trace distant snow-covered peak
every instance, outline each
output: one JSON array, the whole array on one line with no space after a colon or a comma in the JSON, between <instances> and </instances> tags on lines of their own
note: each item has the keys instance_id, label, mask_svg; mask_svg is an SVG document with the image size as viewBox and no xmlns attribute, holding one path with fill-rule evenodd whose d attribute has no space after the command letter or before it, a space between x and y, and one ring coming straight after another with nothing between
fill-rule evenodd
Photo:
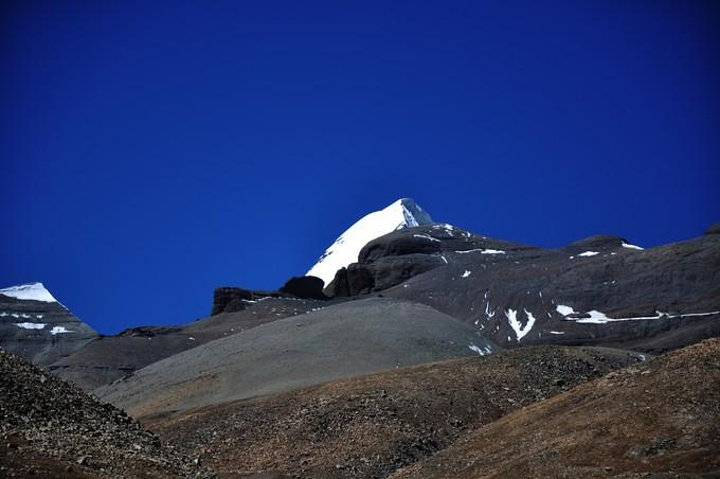
<instances>
[{"instance_id":1,"label":"distant snow-covered peak","mask_svg":"<svg viewBox=\"0 0 720 479\"><path fill-rule=\"evenodd\" d=\"M37 283L26 284L0 289L0 294L22 300L30 300L46 302L58 302L47 289L46 289L42 283L36 282Z\"/></svg>"},{"instance_id":2,"label":"distant snow-covered peak","mask_svg":"<svg viewBox=\"0 0 720 479\"><path fill-rule=\"evenodd\" d=\"M351 264L357 262L359 254L363 247L372 240L389 233L403 228L419 226L434 223L429 215L410 198L401 198L382 210L371 213L360 219L340 236L324 253L306 275L321 278L327 286L334 278L338 270Z\"/></svg>"}]
</instances>

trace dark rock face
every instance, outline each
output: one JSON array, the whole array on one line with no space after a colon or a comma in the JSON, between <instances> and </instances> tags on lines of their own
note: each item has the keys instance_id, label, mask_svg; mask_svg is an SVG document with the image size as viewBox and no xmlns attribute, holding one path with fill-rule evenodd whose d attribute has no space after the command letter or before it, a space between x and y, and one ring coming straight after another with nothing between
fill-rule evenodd
<instances>
[{"instance_id":1,"label":"dark rock face","mask_svg":"<svg viewBox=\"0 0 720 479\"><path fill-rule=\"evenodd\" d=\"M475 235L448 225L436 224L401 230L388 234L369 243L361 251L358 262L338 271L334 280L325 290L330 297L348 297L382 291L402 283L414 277L448 264L448 255L452 254L479 251L524 251L534 249L527 246Z\"/></svg>"},{"instance_id":2,"label":"dark rock face","mask_svg":"<svg viewBox=\"0 0 720 479\"><path fill-rule=\"evenodd\" d=\"M254 297L252 291L240 288L230 287L222 287L214 289L214 297L212 310L211 314L214 315L224 312L240 311L246 308L243 302L252 301Z\"/></svg>"},{"instance_id":3,"label":"dark rock face","mask_svg":"<svg viewBox=\"0 0 720 479\"><path fill-rule=\"evenodd\" d=\"M288 280L283 287L280 288L280 292L288 294L303 299L315 299L320 300L327 299L327 297L323 292L324 283L322 279L311 276L306 276L302 277L293 277Z\"/></svg>"},{"instance_id":4,"label":"dark rock face","mask_svg":"<svg viewBox=\"0 0 720 479\"><path fill-rule=\"evenodd\" d=\"M365 265L359 264L352 264L347 268L343 268L337 272L335 278L328 287L327 291L330 296L337 297L349 297L371 293L375 285L375 281L373 271Z\"/></svg>"},{"instance_id":5,"label":"dark rock face","mask_svg":"<svg viewBox=\"0 0 720 479\"><path fill-rule=\"evenodd\" d=\"M444 225L432 225L398 231L372 241L361 252L359 263L340 271L325 292L334 297L353 297L382 291L383 295L423 302L449 315L475 325L479 332L505 347L547 343L574 345L605 345L659 352L680 347L720 333L720 235L712 234L691 240L645 250L629 244L623 238L601 235L580 240L558 249L540 249L488 238Z\"/></svg>"},{"instance_id":6,"label":"dark rock face","mask_svg":"<svg viewBox=\"0 0 720 479\"><path fill-rule=\"evenodd\" d=\"M182 328L178 327L168 327L162 326L158 327L152 326L138 326L140 327L129 328L122 331L117 335L120 337L144 337L148 338L175 333L182 331Z\"/></svg>"},{"instance_id":7,"label":"dark rock face","mask_svg":"<svg viewBox=\"0 0 720 479\"><path fill-rule=\"evenodd\" d=\"M82 322L60 303L21 299L0 294L0 348L18 355L36 364L47 365L63 357L71 355L98 335L90 326Z\"/></svg>"},{"instance_id":8,"label":"dark rock face","mask_svg":"<svg viewBox=\"0 0 720 479\"><path fill-rule=\"evenodd\" d=\"M237 312L245 310L248 305L265 298L278 298L282 296L279 292L273 291L269 292L252 290L234 287L222 287L214 289L214 300L211 315L216 315L222 313Z\"/></svg>"},{"instance_id":9,"label":"dark rock face","mask_svg":"<svg viewBox=\"0 0 720 479\"><path fill-rule=\"evenodd\" d=\"M609 235L595 235L593 236L572 242L564 248L568 251L573 251L577 250L580 253L590 250L599 252L610 251L620 248L624 244L628 244L626 239Z\"/></svg>"}]
</instances>

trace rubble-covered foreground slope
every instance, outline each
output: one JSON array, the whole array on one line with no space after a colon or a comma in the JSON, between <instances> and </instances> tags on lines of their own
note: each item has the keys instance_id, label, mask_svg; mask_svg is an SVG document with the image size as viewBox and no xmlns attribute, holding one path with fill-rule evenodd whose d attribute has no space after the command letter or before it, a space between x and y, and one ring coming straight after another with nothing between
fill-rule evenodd
<instances>
[{"instance_id":1,"label":"rubble-covered foreground slope","mask_svg":"<svg viewBox=\"0 0 720 479\"><path fill-rule=\"evenodd\" d=\"M161 444L160 440L123 412L108 404L100 403L72 385L44 372L15 355L0 350L0 477L77 477L84 478L107 477L164 478L177 477L214 477L190 459Z\"/></svg>"},{"instance_id":2,"label":"rubble-covered foreground slope","mask_svg":"<svg viewBox=\"0 0 720 479\"><path fill-rule=\"evenodd\" d=\"M382 298L369 298L335 305L303 315L271 322L203 345L154 363L110 385L95 390L96 394L135 415L181 410L216 405L225 402L306 387L332 380L447 359L491 353L500 350L497 346L486 340L472 327L422 304Z\"/></svg>"},{"instance_id":3,"label":"rubble-covered foreground slope","mask_svg":"<svg viewBox=\"0 0 720 479\"><path fill-rule=\"evenodd\" d=\"M316 387L176 414L165 414L142 418L148 426L187 454L198 455L202 462L222 474L250 474L263 472L267 475L250 477L353 478L385 477L398 468L422 459L449 445L467 431L500 418L507 413L552 396L618 368L640 363L645 358L637 353L601 348L578 348L543 346L501 352L490 356L467 358L411 367L383 373L327 383Z\"/></svg>"},{"instance_id":4,"label":"rubble-covered foreground slope","mask_svg":"<svg viewBox=\"0 0 720 479\"><path fill-rule=\"evenodd\" d=\"M424 478L555 477L569 478L642 477L665 478L720 477L720 339L710 339L630 369L615 372L566 393L517 411L473 432L451 447L414 466L404 469L391 477L395 479Z\"/></svg>"}]
</instances>

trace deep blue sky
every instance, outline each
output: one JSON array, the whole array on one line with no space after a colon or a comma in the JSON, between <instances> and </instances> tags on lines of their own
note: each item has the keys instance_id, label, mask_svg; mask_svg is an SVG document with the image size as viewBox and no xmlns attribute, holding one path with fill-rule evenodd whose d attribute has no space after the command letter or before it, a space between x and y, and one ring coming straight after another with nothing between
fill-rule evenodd
<instances>
[{"instance_id":1,"label":"deep blue sky","mask_svg":"<svg viewBox=\"0 0 720 479\"><path fill-rule=\"evenodd\" d=\"M436 219L488 235L543 246L557 246L594 233L616 233L639 245L650 246L696 236L720 217L720 23L717 2L686 1L488 2L293 1L131 2L17 0L0 6L0 194L2 199L0 286L40 280L80 317L102 332L111 334L131 325L183 323L208 314L216 285L275 289L291 276L303 274L330 243L356 219L403 196L411 196Z\"/></svg>"}]
</instances>

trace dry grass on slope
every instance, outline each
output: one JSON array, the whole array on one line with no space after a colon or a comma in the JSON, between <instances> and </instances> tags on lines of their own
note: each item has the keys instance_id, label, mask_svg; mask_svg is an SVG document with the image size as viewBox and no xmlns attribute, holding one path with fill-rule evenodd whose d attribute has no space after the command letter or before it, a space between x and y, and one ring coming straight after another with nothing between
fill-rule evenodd
<instances>
[{"instance_id":1,"label":"dry grass on slope","mask_svg":"<svg viewBox=\"0 0 720 479\"><path fill-rule=\"evenodd\" d=\"M423 462L406 468L393 475L392 479L431 478L559 477L565 478L624 477L720 477L720 339L710 339L630 369L613 372L602 378L555 397L514 412L471 433L457 443Z\"/></svg>"}]
</instances>

